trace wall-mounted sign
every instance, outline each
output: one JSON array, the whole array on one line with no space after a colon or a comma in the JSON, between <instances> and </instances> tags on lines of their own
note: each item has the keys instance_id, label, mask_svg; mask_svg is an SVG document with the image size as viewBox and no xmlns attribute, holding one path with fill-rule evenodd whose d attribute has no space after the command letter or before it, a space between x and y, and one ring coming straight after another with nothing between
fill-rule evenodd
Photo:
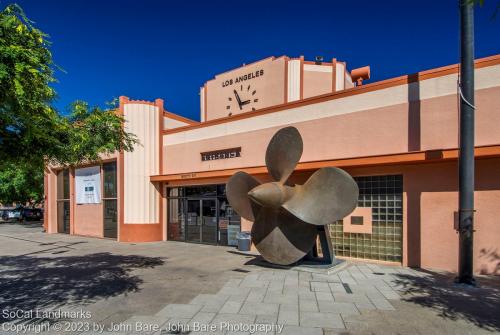
<instances>
[{"instance_id":1,"label":"wall-mounted sign","mask_svg":"<svg viewBox=\"0 0 500 335\"><path fill-rule=\"evenodd\" d=\"M202 89L205 118L209 120L232 116L284 103L285 95L285 69L287 68L286 57L280 57L278 58L270 57L263 60L234 69L216 76L214 79L208 81Z\"/></svg>"},{"instance_id":2,"label":"wall-mounted sign","mask_svg":"<svg viewBox=\"0 0 500 335\"><path fill-rule=\"evenodd\" d=\"M223 82L222 83L222 87L225 87L230 85L241 83L247 80L253 79L264 75L264 71L265 70L261 69L250 73L238 76L233 80L232 78L228 79Z\"/></svg>"},{"instance_id":3,"label":"wall-mounted sign","mask_svg":"<svg viewBox=\"0 0 500 335\"><path fill-rule=\"evenodd\" d=\"M222 159L226 159L240 157L241 155L241 147L235 147L237 148L233 148L218 150L206 152L202 152L201 155L201 159L202 161L206 161Z\"/></svg>"},{"instance_id":4,"label":"wall-mounted sign","mask_svg":"<svg viewBox=\"0 0 500 335\"><path fill-rule=\"evenodd\" d=\"M101 202L101 187L100 166L91 166L93 167L81 168L75 170L75 180L76 202L78 204L95 204Z\"/></svg>"}]
</instances>

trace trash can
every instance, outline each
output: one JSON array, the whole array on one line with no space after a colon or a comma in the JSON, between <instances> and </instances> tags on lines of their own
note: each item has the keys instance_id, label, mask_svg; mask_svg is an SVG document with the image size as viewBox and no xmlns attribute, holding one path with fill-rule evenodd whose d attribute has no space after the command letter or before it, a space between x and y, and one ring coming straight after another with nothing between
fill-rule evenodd
<instances>
[{"instance_id":1,"label":"trash can","mask_svg":"<svg viewBox=\"0 0 500 335\"><path fill-rule=\"evenodd\" d=\"M251 237L250 232L246 231L243 231L238 233L237 232L238 250L241 251L250 251L251 245Z\"/></svg>"}]
</instances>

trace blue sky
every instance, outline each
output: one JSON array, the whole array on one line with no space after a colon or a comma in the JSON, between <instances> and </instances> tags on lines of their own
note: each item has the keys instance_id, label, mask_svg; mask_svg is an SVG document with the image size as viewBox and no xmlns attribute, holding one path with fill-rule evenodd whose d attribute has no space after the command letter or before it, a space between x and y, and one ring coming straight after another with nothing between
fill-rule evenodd
<instances>
[{"instance_id":1,"label":"blue sky","mask_svg":"<svg viewBox=\"0 0 500 335\"><path fill-rule=\"evenodd\" d=\"M199 87L219 73L270 56L287 55L293 57L303 56L312 61L318 54L328 60L334 57L347 63L349 69L370 64L372 76L371 82L458 62L459 30L457 0L425 1L268 1L201 1L119 0L22 0L18 2L39 28L51 36L53 56L56 63L67 72L55 74L60 82L55 85L59 97L55 104L63 113L71 102L77 99L85 100L94 105L100 105L120 95L126 95L134 99L152 100L163 97L168 111L199 120ZM500 14L492 21L497 0L485 0L485 6L476 9L475 22L476 58L500 53ZM0 0L0 7L4 7L10 1Z\"/></svg>"}]
</instances>

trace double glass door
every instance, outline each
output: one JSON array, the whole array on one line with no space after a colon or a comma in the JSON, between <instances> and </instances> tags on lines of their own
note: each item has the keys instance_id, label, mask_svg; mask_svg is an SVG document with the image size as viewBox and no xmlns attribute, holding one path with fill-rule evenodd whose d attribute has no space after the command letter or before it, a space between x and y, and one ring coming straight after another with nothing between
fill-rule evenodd
<instances>
[{"instance_id":1,"label":"double glass door","mask_svg":"<svg viewBox=\"0 0 500 335\"><path fill-rule=\"evenodd\" d=\"M217 204L216 199L187 199L186 236L186 241L193 242L213 244L217 244Z\"/></svg>"}]
</instances>

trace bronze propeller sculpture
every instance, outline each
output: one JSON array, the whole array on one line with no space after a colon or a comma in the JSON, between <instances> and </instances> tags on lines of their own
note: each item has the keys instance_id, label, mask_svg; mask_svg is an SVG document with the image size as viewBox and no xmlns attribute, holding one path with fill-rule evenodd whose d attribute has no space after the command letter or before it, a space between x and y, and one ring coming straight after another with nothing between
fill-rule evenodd
<instances>
[{"instance_id":1,"label":"bronze propeller sculpture","mask_svg":"<svg viewBox=\"0 0 500 335\"><path fill-rule=\"evenodd\" d=\"M227 184L226 192L229 203L239 215L246 219L254 222L251 233L252 241L262 256L269 262L282 265L288 265L296 262L303 258L314 247L318 231L317 227L329 224L343 218L352 212L356 206L359 192L357 185L351 176L343 170L332 167L321 168L312 174L305 184L290 186L286 183L300 159L303 149L302 139L297 129L293 127L286 127L278 131L272 138L267 148L265 160L268 171L275 182L262 184L250 175L241 171L234 174L229 180Z\"/></svg>"}]
</instances>

